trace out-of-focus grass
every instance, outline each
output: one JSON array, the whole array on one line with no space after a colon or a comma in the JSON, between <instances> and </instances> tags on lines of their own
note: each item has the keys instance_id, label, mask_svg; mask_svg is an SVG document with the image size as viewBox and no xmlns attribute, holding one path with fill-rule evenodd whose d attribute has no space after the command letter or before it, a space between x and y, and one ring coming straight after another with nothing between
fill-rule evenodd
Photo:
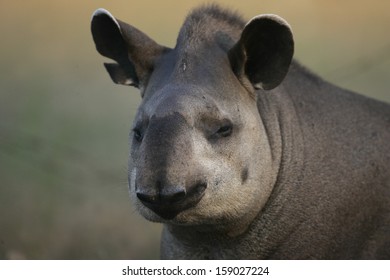
<instances>
[{"instance_id":1,"label":"out-of-focus grass","mask_svg":"<svg viewBox=\"0 0 390 280\"><path fill-rule=\"evenodd\" d=\"M135 97L133 101L130 95L123 95L120 102L111 93L99 94L95 85L90 85L91 90L80 89L71 85L64 87L56 87L56 77L52 77L50 73L35 72L32 79L17 85L11 83L2 87L4 91L2 96L7 102L8 107L2 107L0 129L0 176L1 180L0 195L0 258L48 258L155 258L158 254L157 226L146 222L137 217L129 202L126 181L127 149L127 135L132 114L126 109L139 101Z\"/></svg>"},{"instance_id":2,"label":"out-of-focus grass","mask_svg":"<svg viewBox=\"0 0 390 280\"><path fill-rule=\"evenodd\" d=\"M9 2L9 7L2 2L1 12L12 12L13 18L7 13L8 21L0 28L7 29L1 55L0 74L0 258L57 259L117 259L158 258L160 225L152 224L139 217L132 207L128 198L127 179L128 132L134 111L139 101L138 92L114 86L104 72L101 59L94 49L89 30L89 17L95 7L90 7L84 17L71 15L72 9L47 2L37 6L27 2L23 5ZM68 16L60 15L60 9L64 9ZM36 12L28 15L25 9Z\"/></svg>"},{"instance_id":3,"label":"out-of-focus grass","mask_svg":"<svg viewBox=\"0 0 390 280\"><path fill-rule=\"evenodd\" d=\"M2 35L0 58L0 259L17 258L40 259L107 259L158 258L160 226L146 221L135 212L128 198L127 179L128 134L132 119L140 100L137 90L113 85L102 67L103 59L95 51L89 29L90 14L98 7L105 7L118 17L138 27L162 44L173 46L180 24L190 8L196 5L198 1L145 1L141 3L126 1L74 1L66 2L42 0L24 2L5 0L0 2L0 31ZM322 76L336 83L382 100L390 101L389 89L390 57L388 32L390 21L387 12L390 6L386 1L296 1L247 1L240 3L230 0L218 2L238 10L248 19L259 13L276 13L286 18L293 27L296 41L296 57Z\"/></svg>"}]
</instances>

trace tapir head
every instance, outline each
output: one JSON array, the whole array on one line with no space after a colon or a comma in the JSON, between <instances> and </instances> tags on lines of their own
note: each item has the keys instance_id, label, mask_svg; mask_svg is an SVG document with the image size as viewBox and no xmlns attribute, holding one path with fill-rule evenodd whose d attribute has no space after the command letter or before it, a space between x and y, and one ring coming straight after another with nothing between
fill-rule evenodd
<instances>
[{"instance_id":1,"label":"tapir head","mask_svg":"<svg viewBox=\"0 0 390 280\"><path fill-rule=\"evenodd\" d=\"M172 49L161 46L137 29L115 18L107 10L99 9L94 14L92 20L92 33L98 52L116 62L105 65L114 83L134 86L140 89L143 98L135 118L131 135L131 154L129 172L129 186L131 196L139 212L146 218L153 221L184 225L195 225L216 228L232 229L248 224L264 206L272 190L275 179L273 175L271 150L265 129L257 107L258 95L279 85L287 73L293 54L293 42L291 30L284 20L274 15L263 15L255 17L245 25L241 20L218 9L203 15L200 9L189 15L179 34L176 47Z\"/></svg>"}]
</instances>

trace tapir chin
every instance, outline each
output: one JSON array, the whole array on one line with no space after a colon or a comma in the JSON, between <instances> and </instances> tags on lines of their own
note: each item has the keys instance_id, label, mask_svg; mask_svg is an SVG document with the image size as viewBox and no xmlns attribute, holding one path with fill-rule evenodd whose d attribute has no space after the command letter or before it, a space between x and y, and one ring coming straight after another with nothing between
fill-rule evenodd
<instances>
[{"instance_id":1,"label":"tapir chin","mask_svg":"<svg viewBox=\"0 0 390 280\"><path fill-rule=\"evenodd\" d=\"M390 105L359 95L326 82L293 60L294 44L291 28L286 21L275 15L266 14L257 16L246 23L237 14L214 5L206 5L190 12L181 28L174 48L162 46L134 27L114 17L107 10L99 9L93 14L91 28L98 53L114 61L104 64L114 83L138 87L143 98L136 114L130 136L129 183L130 195L137 211L149 221L164 223L161 245L161 257L165 259L390 259Z\"/></svg>"}]
</instances>

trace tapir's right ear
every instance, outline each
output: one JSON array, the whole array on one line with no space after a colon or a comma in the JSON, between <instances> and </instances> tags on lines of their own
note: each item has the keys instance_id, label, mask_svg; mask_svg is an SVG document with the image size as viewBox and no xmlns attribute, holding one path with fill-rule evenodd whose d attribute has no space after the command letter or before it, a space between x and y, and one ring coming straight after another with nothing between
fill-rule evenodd
<instances>
[{"instance_id":1,"label":"tapir's right ear","mask_svg":"<svg viewBox=\"0 0 390 280\"><path fill-rule=\"evenodd\" d=\"M155 61L162 53L169 49L159 45L142 32L132 26L114 18L106 9L98 9L93 13L91 25L91 30L97 51L102 55L116 61L118 63L105 63L105 66L113 81L118 84L131 85L139 88L145 85L153 70Z\"/></svg>"}]
</instances>

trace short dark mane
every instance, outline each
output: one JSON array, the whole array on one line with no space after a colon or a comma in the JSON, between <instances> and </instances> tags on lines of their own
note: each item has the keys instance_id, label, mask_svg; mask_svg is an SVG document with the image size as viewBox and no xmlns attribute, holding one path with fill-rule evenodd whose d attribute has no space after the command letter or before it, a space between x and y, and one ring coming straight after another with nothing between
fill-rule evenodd
<instances>
[{"instance_id":1,"label":"short dark mane","mask_svg":"<svg viewBox=\"0 0 390 280\"><path fill-rule=\"evenodd\" d=\"M205 23L207 24L207 19L212 18L220 22L224 22L230 25L235 26L242 28L245 23L241 16L238 12L227 9L222 8L216 4L212 4L208 5L205 5L192 10L186 18L185 22L192 24L190 25Z\"/></svg>"},{"instance_id":2,"label":"short dark mane","mask_svg":"<svg viewBox=\"0 0 390 280\"><path fill-rule=\"evenodd\" d=\"M218 32L229 33L235 32L233 31L240 32L244 27L246 22L243 19L239 13L231 10L222 8L216 4L207 4L199 7L191 11L186 18L179 34L177 45L181 45L183 43L188 43L193 40L200 40L209 38Z\"/></svg>"}]
</instances>

